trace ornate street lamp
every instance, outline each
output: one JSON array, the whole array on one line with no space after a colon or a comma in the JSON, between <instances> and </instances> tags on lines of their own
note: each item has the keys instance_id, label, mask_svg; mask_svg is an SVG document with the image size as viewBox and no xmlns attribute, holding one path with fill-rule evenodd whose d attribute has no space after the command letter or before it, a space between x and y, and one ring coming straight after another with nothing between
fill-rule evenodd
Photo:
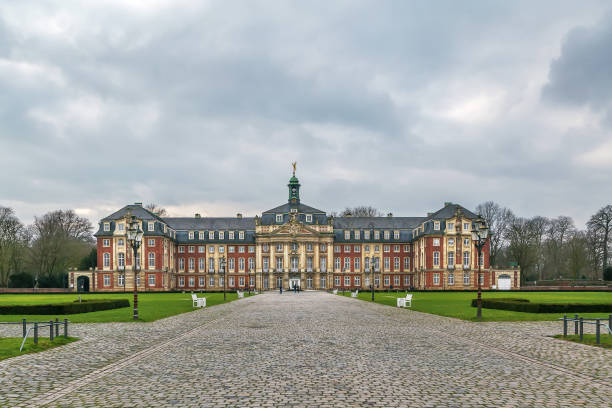
<instances>
[{"instance_id":1,"label":"ornate street lamp","mask_svg":"<svg viewBox=\"0 0 612 408\"><path fill-rule=\"evenodd\" d=\"M138 287L137 282L138 278L138 274L140 270L140 265L137 261L137 253L142 241L143 233L144 232L140 229L140 225L135 216L132 216L127 231L128 240L133 250L133 260L134 282L134 295L133 304L134 310L133 319L136 320L138 319Z\"/></svg>"},{"instance_id":2,"label":"ornate street lamp","mask_svg":"<svg viewBox=\"0 0 612 408\"><path fill-rule=\"evenodd\" d=\"M220 263L221 272L223 273L224 277L224 285L223 287L224 301L226 301L226 287L227 283L226 274L226 263L225 256L221 256Z\"/></svg>"},{"instance_id":3,"label":"ornate street lamp","mask_svg":"<svg viewBox=\"0 0 612 408\"><path fill-rule=\"evenodd\" d=\"M374 278L374 256L371 256L370 259L370 263L369 268L371 272L371 278L370 276L371 282L371 301L373 302L375 301L375 297Z\"/></svg>"},{"instance_id":4,"label":"ornate street lamp","mask_svg":"<svg viewBox=\"0 0 612 408\"><path fill-rule=\"evenodd\" d=\"M472 239L476 247L478 252L478 256L477 260L478 264L478 284L477 307L477 320L482 318L481 304L482 306L481 291L481 257L482 249L486 243L488 235L488 228L485 221L481 218L474 220L472 232L471 230Z\"/></svg>"}]
</instances>

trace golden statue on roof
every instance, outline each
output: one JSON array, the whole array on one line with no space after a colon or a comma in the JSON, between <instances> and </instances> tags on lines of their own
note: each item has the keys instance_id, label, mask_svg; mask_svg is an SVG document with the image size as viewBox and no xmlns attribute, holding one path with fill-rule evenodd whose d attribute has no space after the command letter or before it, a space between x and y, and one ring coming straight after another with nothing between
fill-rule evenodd
<instances>
[{"instance_id":1,"label":"golden statue on roof","mask_svg":"<svg viewBox=\"0 0 612 408\"><path fill-rule=\"evenodd\" d=\"M293 163L292 161L293 171L293 176L295 176L296 169L297 163L295 160Z\"/></svg>"}]
</instances>

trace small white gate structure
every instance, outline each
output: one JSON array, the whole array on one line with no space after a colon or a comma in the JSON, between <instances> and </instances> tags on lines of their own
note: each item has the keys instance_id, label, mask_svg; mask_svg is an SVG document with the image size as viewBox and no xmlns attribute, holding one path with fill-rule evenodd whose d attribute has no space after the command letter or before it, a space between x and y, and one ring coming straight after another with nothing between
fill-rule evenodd
<instances>
[{"instance_id":1,"label":"small white gate structure","mask_svg":"<svg viewBox=\"0 0 612 408\"><path fill-rule=\"evenodd\" d=\"M503 274L498 277L498 290L511 290L511 278L508 274Z\"/></svg>"}]
</instances>

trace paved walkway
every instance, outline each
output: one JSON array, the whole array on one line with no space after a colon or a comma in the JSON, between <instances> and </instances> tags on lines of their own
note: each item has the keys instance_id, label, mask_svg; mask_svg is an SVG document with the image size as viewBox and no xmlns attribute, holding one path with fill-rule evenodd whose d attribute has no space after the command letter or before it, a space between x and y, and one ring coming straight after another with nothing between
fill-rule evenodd
<instances>
[{"instance_id":1,"label":"paved walkway","mask_svg":"<svg viewBox=\"0 0 612 408\"><path fill-rule=\"evenodd\" d=\"M0 361L0 406L263 406L333 406L412 407L465 406L534 407L612 406L612 351L552 339L547 336L559 333L560 324L551 322L525 323L473 323L384 306L320 292L269 293L146 324L76 324L72 332L83 340L46 352Z\"/></svg>"}]
</instances>

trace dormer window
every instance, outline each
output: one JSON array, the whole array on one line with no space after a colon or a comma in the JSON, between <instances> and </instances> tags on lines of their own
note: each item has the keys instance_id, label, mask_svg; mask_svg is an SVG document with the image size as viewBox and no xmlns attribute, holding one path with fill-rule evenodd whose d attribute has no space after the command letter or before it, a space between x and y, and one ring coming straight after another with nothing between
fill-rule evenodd
<instances>
[{"instance_id":1,"label":"dormer window","mask_svg":"<svg viewBox=\"0 0 612 408\"><path fill-rule=\"evenodd\" d=\"M380 231L375 230L374 233L374 238L375 240L379 240L380 238Z\"/></svg>"},{"instance_id":2,"label":"dormer window","mask_svg":"<svg viewBox=\"0 0 612 408\"><path fill-rule=\"evenodd\" d=\"M384 231L384 239L387 240L390 238L390 232L388 231Z\"/></svg>"},{"instance_id":3,"label":"dormer window","mask_svg":"<svg viewBox=\"0 0 612 408\"><path fill-rule=\"evenodd\" d=\"M370 238L370 232L371 231L368 230L364 231L364 238L365 240L369 240Z\"/></svg>"},{"instance_id":4,"label":"dormer window","mask_svg":"<svg viewBox=\"0 0 612 408\"><path fill-rule=\"evenodd\" d=\"M306 214L306 221L307 223L311 223L312 221L312 214Z\"/></svg>"},{"instance_id":5,"label":"dormer window","mask_svg":"<svg viewBox=\"0 0 612 408\"><path fill-rule=\"evenodd\" d=\"M200 231L199 230L198 237L199 235L199 240L203 240L205 239L205 235L204 232Z\"/></svg>"},{"instance_id":6,"label":"dormer window","mask_svg":"<svg viewBox=\"0 0 612 408\"><path fill-rule=\"evenodd\" d=\"M239 240L244 240L244 231L239 231Z\"/></svg>"},{"instance_id":7,"label":"dormer window","mask_svg":"<svg viewBox=\"0 0 612 408\"><path fill-rule=\"evenodd\" d=\"M344 232L344 238L345 240L349 240L350 238L350 231L346 230Z\"/></svg>"},{"instance_id":8,"label":"dormer window","mask_svg":"<svg viewBox=\"0 0 612 408\"><path fill-rule=\"evenodd\" d=\"M283 215L281 214L276 214L276 222L279 223L283 221Z\"/></svg>"},{"instance_id":9,"label":"dormer window","mask_svg":"<svg viewBox=\"0 0 612 408\"><path fill-rule=\"evenodd\" d=\"M400 232L396 230L395 232L394 230L394 239L397 240L400 238Z\"/></svg>"},{"instance_id":10,"label":"dormer window","mask_svg":"<svg viewBox=\"0 0 612 408\"><path fill-rule=\"evenodd\" d=\"M215 236L215 235L214 231L209 231L209 240L214 240Z\"/></svg>"},{"instance_id":11,"label":"dormer window","mask_svg":"<svg viewBox=\"0 0 612 408\"><path fill-rule=\"evenodd\" d=\"M449 232L453 232L454 230L454 224L453 222L449 222L448 224L447 222L447 231Z\"/></svg>"},{"instance_id":12,"label":"dormer window","mask_svg":"<svg viewBox=\"0 0 612 408\"><path fill-rule=\"evenodd\" d=\"M469 232L470 230L470 224L468 223L464 223L463 226L463 231L465 232Z\"/></svg>"},{"instance_id":13,"label":"dormer window","mask_svg":"<svg viewBox=\"0 0 612 408\"><path fill-rule=\"evenodd\" d=\"M440 229L440 222L438 221L434 221L434 225L433 229L436 231L439 231Z\"/></svg>"},{"instance_id":14,"label":"dormer window","mask_svg":"<svg viewBox=\"0 0 612 408\"><path fill-rule=\"evenodd\" d=\"M290 212L292 213L296 213L298 212L297 208L291 208Z\"/></svg>"},{"instance_id":15,"label":"dormer window","mask_svg":"<svg viewBox=\"0 0 612 408\"><path fill-rule=\"evenodd\" d=\"M354 233L354 238L357 240L361 239L360 238L360 232L359 230L355 230Z\"/></svg>"},{"instance_id":16,"label":"dormer window","mask_svg":"<svg viewBox=\"0 0 612 408\"><path fill-rule=\"evenodd\" d=\"M228 238L229 240L233 240L235 239L234 236L234 231L229 231L228 234Z\"/></svg>"},{"instance_id":17,"label":"dormer window","mask_svg":"<svg viewBox=\"0 0 612 408\"><path fill-rule=\"evenodd\" d=\"M154 222L148 222L148 231L154 231Z\"/></svg>"},{"instance_id":18,"label":"dormer window","mask_svg":"<svg viewBox=\"0 0 612 408\"><path fill-rule=\"evenodd\" d=\"M194 238L194 233L193 231L189 231L188 235L190 240L193 240Z\"/></svg>"},{"instance_id":19,"label":"dormer window","mask_svg":"<svg viewBox=\"0 0 612 408\"><path fill-rule=\"evenodd\" d=\"M224 231L220 231L218 232L219 236L219 239L222 240L224 239Z\"/></svg>"},{"instance_id":20,"label":"dormer window","mask_svg":"<svg viewBox=\"0 0 612 408\"><path fill-rule=\"evenodd\" d=\"M104 223L103 229L105 232L109 232L110 230L110 223L106 222L107 223Z\"/></svg>"},{"instance_id":21,"label":"dormer window","mask_svg":"<svg viewBox=\"0 0 612 408\"><path fill-rule=\"evenodd\" d=\"M117 223L117 229L119 232L123 232L124 230L124 225L123 223L119 223L118 225Z\"/></svg>"}]
</instances>

